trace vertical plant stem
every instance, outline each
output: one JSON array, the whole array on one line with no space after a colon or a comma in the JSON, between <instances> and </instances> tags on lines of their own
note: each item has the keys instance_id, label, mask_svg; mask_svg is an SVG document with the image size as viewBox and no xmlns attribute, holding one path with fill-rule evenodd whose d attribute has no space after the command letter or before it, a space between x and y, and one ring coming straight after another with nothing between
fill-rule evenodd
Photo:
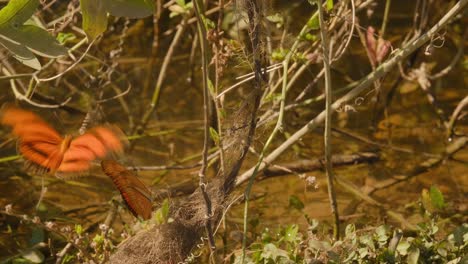
<instances>
[{"instance_id":1,"label":"vertical plant stem","mask_svg":"<svg viewBox=\"0 0 468 264\"><path fill-rule=\"evenodd\" d=\"M214 56L215 68L215 76L214 93L213 95L216 113L217 123L217 130L219 137L218 145L220 153L220 170L223 175L225 171L225 163L223 142L222 119L222 103L223 97L218 98L219 85L220 75L221 70L219 65L220 59L220 53L222 48L221 41L221 35L224 7L224 0L220 0L218 4L219 6L219 12L217 25L216 32L216 39L213 45L213 49L215 52Z\"/></svg>"},{"instance_id":2,"label":"vertical plant stem","mask_svg":"<svg viewBox=\"0 0 468 264\"><path fill-rule=\"evenodd\" d=\"M251 40L254 64L255 88L257 91L261 90L263 77L266 73L266 69L262 74L262 49L260 39L261 22L260 19L260 4L255 0L249 0L247 3L247 11L249 22L249 29L251 36ZM282 120L284 111L285 86L283 86L283 93L280 100L282 100L280 112L276 126L268 139L261 153L255 169L252 173L252 177L250 179L244 194L245 200L244 209L243 230L242 253L242 263L245 262L247 239L247 233L248 211L250 194L259 166L261 163L268 147L272 141L282 124ZM286 76L287 74L287 66L286 68Z\"/></svg>"},{"instance_id":3,"label":"vertical plant stem","mask_svg":"<svg viewBox=\"0 0 468 264\"><path fill-rule=\"evenodd\" d=\"M325 130L324 134L325 154L326 172L328 188L328 193L332 212L334 219L334 227L333 231L335 239L339 240L339 217L337 205L336 196L334 185L334 178L332 168L331 156L332 152L331 143L331 126L333 109L332 108L332 87L329 57L330 56L329 51L327 35L327 29L324 21L323 8L320 0L316 0L318 8L320 29L323 62L324 66L326 106L325 113Z\"/></svg>"},{"instance_id":4,"label":"vertical plant stem","mask_svg":"<svg viewBox=\"0 0 468 264\"><path fill-rule=\"evenodd\" d=\"M380 32L380 34L379 34L382 39L384 39L385 31L386 33L386 28L388 21L388 16L391 4L391 0L386 0L386 2L384 14L383 20Z\"/></svg>"},{"instance_id":5,"label":"vertical plant stem","mask_svg":"<svg viewBox=\"0 0 468 264\"><path fill-rule=\"evenodd\" d=\"M162 11L162 0L156 0L156 10L154 14L153 15L153 38L151 50L151 57L148 64L147 68L148 70L146 79L144 85L142 95L142 99L148 98L147 97L147 92L152 81L153 72L155 63L156 63L158 52L160 40L159 35L159 23ZM147 100L143 100L143 102L145 101Z\"/></svg>"},{"instance_id":6,"label":"vertical plant stem","mask_svg":"<svg viewBox=\"0 0 468 264\"><path fill-rule=\"evenodd\" d=\"M176 46L180 41L185 30L186 26L186 18L183 18L181 23L177 30L169 48L168 49L166 55L162 64L160 72L155 86L150 105L150 107L144 114L142 119L140 123L141 129L144 129L152 114L156 108L159 101L159 97L161 90L162 84L166 76L167 69L170 62ZM132 131L133 133L136 131Z\"/></svg>"},{"instance_id":7,"label":"vertical plant stem","mask_svg":"<svg viewBox=\"0 0 468 264\"><path fill-rule=\"evenodd\" d=\"M299 44L301 37L310 29L307 23L301 30L287 55L285 57L283 63L282 90L281 92L279 113L276 125L266 142L260 154L256 165L249 178L249 181L244 194L245 198L243 226L244 224L244 235L242 245L242 264L245 260L247 226L248 218L248 212L249 200L252 187L259 169L263 162L267 149L275 137L278 131L282 128L286 95L288 88L288 79L289 63ZM258 47L258 32L256 35L254 30L258 30L259 25L254 24L259 22L255 20L255 16L258 15L258 8L256 5L255 1L251 1L253 8L248 7L248 12L250 27L252 31L252 42L254 54L254 61L256 58L256 49L260 48L262 47ZM257 85L261 85L261 66L256 62L255 69L255 81ZM315 13L309 18L312 19L318 15ZM255 11L256 13L250 13Z\"/></svg>"},{"instance_id":8,"label":"vertical plant stem","mask_svg":"<svg viewBox=\"0 0 468 264\"><path fill-rule=\"evenodd\" d=\"M206 208L206 221L205 226L212 254L216 248L211 224L212 208L211 200L206 190L207 185L206 178L206 171L208 162L209 140L209 131L210 127L209 123L210 117L210 94L208 88L208 65L207 42L206 26L202 17L201 8L202 3L197 0L194 3L194 9L198 21L197 26L200 44L202 59L203 92L204 104L203 106L204 110L204 142L202 156L202 165L199 174L199 186L205 202Z\"/></svg>"}]
</instances>

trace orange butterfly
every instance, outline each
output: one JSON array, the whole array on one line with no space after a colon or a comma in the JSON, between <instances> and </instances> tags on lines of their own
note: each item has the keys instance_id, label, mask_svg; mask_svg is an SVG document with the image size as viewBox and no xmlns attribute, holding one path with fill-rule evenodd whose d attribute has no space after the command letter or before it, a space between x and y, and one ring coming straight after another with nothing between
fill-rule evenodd
<instances>
[{"instance_id":1,"label":"orange butterfly","mask_svg":"<svg viewBox=\"0 0 468 264\"><path fill-rule=\"evenodd\" d=\"M68 135L62 137L56 130L51 127L37 115L32 112L10 105L5 105L0 114L0 123L12 127L12 132L18 139L19 151L27 161L25 164L27 169L36 173L49 173L55 175L66 175L67 173L80 174L90 169L92 161L99 158L103 158L112 153L119 154L123 153L125 142L124 134L117 127L108 125L95 127L84 134L76 137Z\"/></svg>"},{"instance_id":2,"label":"orange butterfly","mask_svg":"<svg viewBox=\"0 0 468 264\"><path fill-rule=\"evenodd\" d=\"M117 187L131 212L135 217L140 216L146 220L151 217L152 207L150 190L139 180L135 174L128 170L120 164L113 160L104 160L100 163L105 174L109 176Z\"/></svg>"}]
</instances>

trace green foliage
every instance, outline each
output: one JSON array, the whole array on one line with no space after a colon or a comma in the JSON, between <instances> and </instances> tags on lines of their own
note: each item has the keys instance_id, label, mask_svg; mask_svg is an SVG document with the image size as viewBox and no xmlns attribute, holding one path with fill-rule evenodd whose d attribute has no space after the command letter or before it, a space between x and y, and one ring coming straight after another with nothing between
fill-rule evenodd
<instances>
[{"instance_id":1,"label":"green foliage","mask_svg":"<svg viewBox=\"0 0 468 264\"><path fill-rule=\"evenodd\" d=\"M104 32L107 27L107 15L108 13L114 16L120 17L141 18L151 15L154 10L154 1L150 0L102 0L98 1L90 0L80 0L80 4L83 17L83 29L86 33L89 39L94 39Z\"/></svg>"},{"instance_id":2,"label":"green foliage","mask_svg":"<svg viewBox=\"0 0 468 264\"><path fill-rule=\"evenodd\" d=\"M184 15L188 14L193 7L193 2L188 2L187 4L185 0L176 0L176 3L172 5L168 8L171 12L169 16L172 18L180 15Z\"/></svg>"},{"instance_id":3,"label":"green foliage","mask_svg":"<svg viewBox=\"0 0 468 264\"><path fill-rule=\"evenodd\" d=\"M119 17L138 18L142 18L146 17L150 15L154 12L154 2L156 1L150 0L100 0L103 1L107 11L112 15Z\"/></svg>"},{"instance_id":4,"label":"green foliage","mask_svg":"<svg viewBox=\"0 0 468 264\"><path fill-rule=\"evenodd\" d=\"M76 39L76 36L72 33L67 33L60 32L57 36L57 41L58 39L59 43L64 44L68 42Z\"/></svg>"},{"instance_id":5,"label":"green foliage","mask_svg":"<svg viewBox=\"0 0 468 264\"><path fill-rule=\"evenodd\" d=\"M277 13L276 14L268 16L265 18L269 21L275 23L277 28L281 28L284 24L284 17Z\"/></svg>"},{"instance_id":6,"label":"green foliage","mask_svg":"<svg viewBox=\"0 0 468 264\"><path fill-rule=\"evenodd\" d=\"M155 215L154 217L156 221L156 223L161 224L165 223L170 222L170 221L169 217L168 219L170 206L169 204L169 200L167 199L165 199L162 204L160 208L155 211L154 215Z\"/></svg>"},{"instance_id":7,"label":"green foliage","mask_svg":"<svg viewBox=\"0 0 468 264\"><path fill-rule=\"evenodd\" d=\"M423 189L421 196L421 201L424 208L428 213L433 214L442 211L446 206L445 201L443 195L439 189L435 186L432 186L429 190L425 189Z\"/></svg>"},{"instance_id":8,"label":"green foliage","mask_svg":"<svg viewBox=\"0 0 468 264\"><path fill-rule=\"evenodd\" d=\"M283 61L286 56L288 52L289 51L281 48L279 49L277 49L272 52L271 56L274 61Z\"/></svg>"},{"instance_id":9,"label":"green foliage","mask_svg":"<svg viewBox=\"0 0 468 264\"><path fill-rule=\"evenodd\" d=\"M310 20L307 22L308 28L312 30L316 30L320 28L319 18L318 15L313 15L315 16L312 16Z\"/></svg>"},{"instance_id":10,"label":"green foliage","mask_svg":"<svg viewBox=\"0 0 468 264\"><path fill-rule=\"evenodd\" d=\"M326 10L329 11L333 9L334 5L333 0L327 0L326 3Z\"/></svg>"},{"instance_id":11,"label":"green foliage","mask_svg":"<svg viewBox=\"0 0 468 264\"><path fill-rule=\"evenodd\" d=\"M301 233L297 225L290 225L272 232L268 228L261 233L256 242L251 244L246 259L246 263L416 263L464 263L459 261L466 255L468 243L468 224L463 225L457 228L444 239L436 239L435 235L439 229L432 220L429 224L422 224L420 229L416 236L404 236L399 240L395 250L390 248L391 242L399 232L395 232L388 226L382 225L373 229L359 230L352 224L348 225L345 230L345 235L342 240L334 242L328 239L320 239L315 233L317 225L310 226L307 237ZM240 255L235 258L234 263L240 263ZM314 224L318 221L309 221Z\"/></svg>"},{"instance_id":12,"label":"green foliage","mask_svg":"<svg viewBox=\"0 0 468 264\"><path fill-rule=\"evenodd\" d=\"M293 195L292 194L289 198L289 206L296 209L300 211L302 211L304 208L305 207L303 203L297 196Z\"/></svg>"},{"instance_id":13,"label":"green foliage","mask_svg":"<svg viewBox=\"0 0 468 264\"><path fill-rule=\"evenodd\" d=\"M83 17L82 25L83 29L86 33L89 39L94 39L104 32L107 27L107 14L106 10L104 6L104 1L84 0L80 0L80 5Z\"/></svg>"},{"instance_id":14,"label":"green foliage","mask_svg":"<svg viewBox=\"0 0 468 264\"><path fill-rule=\"evenodd\" d=\"M216 145L218 145L220 141L220 138L218 133L214 128L210 127L209 130L211 139L213 140Z\"/></svg>"},{"instance_id":15,"label":"green foliage","mask_svg":"<svg viewBox=\"0 0 468 264\"><path fill-rule=\"evenodd\" d=\"M441 192L437 187L433 186L432 186L429 191L430 196L432 204L436 209L442 209L445 207L445 203L444 198Z\"/></svg>"},{"instance_id":16,"label":"green foliage","mask_svg":"<svg viewBox=\"0 0 468 264\"><path fill-rule=\"evenodd\" d=\"M5 7L0 10L0 44L12 53L13 57L25 65L37 70L41 69L41 65L39 61L33 53L46 57L54 58L67 54L67 49L59 44L57 40L47 33L47 31L37 26L30 23L25 23L33 14L39 4L39 0L11 0Z\"/></svg>"}]
</instances>

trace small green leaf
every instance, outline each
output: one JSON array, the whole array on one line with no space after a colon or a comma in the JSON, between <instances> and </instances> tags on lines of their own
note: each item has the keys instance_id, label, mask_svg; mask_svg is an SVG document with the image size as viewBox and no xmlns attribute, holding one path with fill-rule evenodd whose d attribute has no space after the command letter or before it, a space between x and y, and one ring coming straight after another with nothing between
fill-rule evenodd
<instances>
[{"instance_id":1,"label":"small green leaf","mask_svg":"<svg viewBox=\"0 0 468 264\"><path fill-rule=\"evenodd\" d=\"M453 232L453 237L455 246L459 247L463 245L465 243L464 238L468 233L468 225L464 225L457 227Z\"/></svg>"},{"instance_id":2,"label":"small green leaf","mask_svg":"<svg viewBox=\"0 0 468 264\"><path fill-rule=\"evenodd\" d=\"M333 0L327 0L326 3L326 10L329 11L332 9L333 9L334 5Z\"/></svg>"},{"instance_id":3,"label":"small green leaf","mask_svg":"<svg viewBox=\"0 0 468 264\"><path fill-rule=\"evenodd\" d=\"M35 26L29 25L24 25L16 30L1 30L0 33L10 40L16 43L20 43L24 45L32 51L37 54L45 57L54 58L68 54L67 53L67 49L59 44L54 37L53 37L46 31L41 28Z\"/></svg>"},{"instance_id":4,"label":"small green leaf","mask_svg":"<svg viewBox=\"0 0 468 264\"><path fill-rule=\"evenodd\" d=\"M154 218L158 224L162 224L168 222L169 210L169 200L167 199L165 199L160 208L156 210Z\"/></svg>"},{"instance_id":5,"label":"small green leaf","mask_svg":"<svg viewBox=\"0 0 468 264\"><path fill-rule=\"evenodd\" d=\"M420 250L417 248L412 248L409 252L406 263L411 264L418 264L419 257L420 253Z\"/></svg>"},{"instance_id":6,"label":"small green leaf","mask_svg":"<svg viewBox=\"0 0 468 264\"><path fill-rule=\"evenodd\" d=\"M77 224L75 226L75 233L79 235L82 235L84 231L83 227L81 225Z\"/></svg>"},{"instance_id":7,"label":"small green leaf","mask_svg":"<svg viewBox=\"0 0 468 264\"><path fill-rule=\"evenodd\" d=\"M401 240L397 246L397 252L403 256L406 256L408 253L408 249L410 248L411 244L406 240L402 241Z\"/></svg>"},{"instance_id":8,"label":"small green leaf","mask_svg":"<svg viewBox=\"0 0 468 264\"><path fill-rule=\"evenodd\" d=\"M307 23L308 27L312 30L315 30L320 28L320 24L319 20L318 15L314 15Z\"/></svg>"},{"instance_id":9,"label":"small green leaf","mask_svg":"<svg viewBox=\"0 0 468 264\"><path fill-rule=\"evenodd\" d=\"M32 52L23 45L14 43L6 39L0 37L0 44L13 54L13 57L23 64L36 70L40 70L42 67L39 61Z\"/></svg>"},{"instance_id":10,"label":"small green leaf","mask_svg":"<svg viewBox=\"0 0 468 264\"><path fill-rule=\"evenodd\" d=\"M263 259L268 260L275 261L279 258L287 258L288 256L287 252L286 251L276 247L274 244L270 243L269 243L264 246L261 256ZM268 261L267 262L264 263L268 263Z\"/></svg>"},{"instance_id":11,"label":"small green leaf","mask_svg":"<svg viewBox=\"0 0 468 264\"><path fill-rule=\"evenodd\" d=\"M210 127L209 130L211 139L213 140L216 145L220 144L219 143L220 138L218 133L214 128Z\"/></svg>"},{"instance_id":12,"label":"small green leaf","mask_svg":"<svg viewBox=\"0 0 468 264\"><path fill-rule=\"evenodd\" d=\"M305 207L303 203L297 196L293 195L292 194L289 198L289 206L294 208L300 211L302 211L304 208Z\"/></svg>"},{"instance_id":13,"label":"small green leaf","mask_svg":"<svg viewBox=\"0 0 468 264\"><path fill-rule=\"evenodd\" d=\"M207 81L208 87L209 90L212 95L214 95L215 91L214 86L211 80L212 79L208 79Z\"/></svg>"},{"instance_id":14,"label":"small green leaf","mask_svg":"<svg viewBox=\"0 0 468 264\"><path fill-rule=\"evenodd\" d=\"M59 32L56 38L59 42L59 43L63 44L76 39L76 36L72 33L67 33Z\"/></svg>"},{"instance_id":15,"label":"small green leaf","mask_svg":"<svg viewBox=\"0 0 468 264\"><path fill-rule=\"evenodd\" d=\"M345 229L345 237L349 239L355 236L355 225L353 224L348 224Z\"/></svg>"},{"instance_id":16,"label":"small green leaf","mask_svg":"<svg viewBox=\"0 0 468 264\"><path fill-rule=\"evenodd\" d=\"M111 15L119 17L138 18L143 18L153 14L154 10L154 2L156 1L150 0L100 0L99 2L103 2L105 8Z\"/></svg>"},{"instance_id":17,"label":"small green leaf","mask_svg":"<svg viewBox=\"0 0 468 264\"><path fill-rule=\"evenodd\" d=\"M105 238L104 237L103 235L98 234L93 238L93 242L97 244L97 246L103 245L104 243Z\"/></svg>"},{"instance_id":18,"label":"small green leaf","mask_svg":"<svg viewBox=\"0 0 468 264\"><path fill-rule=\"evenodd\" d=\"M173 13L172 17L178 15L186 13L186 11L182 6L178 5L172 5L167 8L171 11L171 15Z\"/></svg>"},{"instance_id":19,"label":"small green leaf","mask_svg":"<svg viewBox=\"0 0 468 264\"><path fill-rule=\"evenodd\" d=\"M29 250L22 251L21 254L22 257L33 263L43 263L45 259L44 255L39 251L35 249L27 249Z\"/></svg>"},{"instance_id":20,"label":"small green leaf","mask_svg":"<svg viewBox=\"0 0 468 264\"><path fill-rule=\"evenodd\" d=\"M279 13L275 13L274 15L267 16L266 19L271 22L276 23L283 24L284 22L284 18Z\"/></svg>"},{"instance_id":21,"label":"small green leaf","mask_svg":"<svg viewBox=\"0 0 468 264\"><path fill-rule=\"evenodd\" d=\"M99 1L93 0L80 0L80 5L83 18L82 26L89 40L93 40L105 31L107 27L107 12L105 8L105 2L100 0Z\"/></svg>"},{"instance_id":22,"label":"small green leaf","mask_svg":"<svg viewBox=\"0 0 468 264\"><path fill-rule=\"evenodd\" d=\"M208 18L204 16L202 16L202 19L205 25L205 28L209 30L210 29L214 29L216 26L214 22Z\"/></svg>"},{"instance_id":23,"label":"small green leaf","mask_svg":"<svg viewBox=\"0 0 468 264\"><path fill-rule=\"evenodd\" d=\"M17 28L24 24L28 19L32 16L39 4L39 0L10 0L6 6L0 10L0 28L9 27L13 28Z\"/></svg>"},{"instance_id":24,"label":"small green leaf","mask_svg":"<svg viewBox=\"0 0 468 264\"><path fill-rule=\"evenodd\" d=\"M45 238L45 234L43 229L35 227L32 231L31 236L29 243L30 246L33 246L41 242L44 242Z\"/></svg>"},{"instance_id":25,"label":"small green leaf","mask_svg":"<svg viewBox=\"0 0 468 264\"><path fill-rule=\"evenodd\" d=\"M445 207L445 203L443 195L440 191L436 186L432 186L430 189L429 193L430 195L432 205L437 209L442 209Z\"/></svg>"},{"instance_id":26,"label":"small green leaf","mask_svg":"<svg viewBox=\"0 0 468 264\"><path fill-rule=\"evenodd\" d=\"M297 240L298 239L299 227L299 226L294 224L289 226L285 229L285 231L284 240L289 242L293 242Z\"/></svg>"}]
</instances>

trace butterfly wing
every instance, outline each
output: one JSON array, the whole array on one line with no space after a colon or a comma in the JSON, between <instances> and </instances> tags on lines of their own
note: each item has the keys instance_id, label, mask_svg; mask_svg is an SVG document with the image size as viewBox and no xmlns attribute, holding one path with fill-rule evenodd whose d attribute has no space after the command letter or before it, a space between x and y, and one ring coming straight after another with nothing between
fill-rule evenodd
<instances>
[{"instance_id":1,"label":"butterfly wing","mask_svg":"<svg viewBox=\"0 0 468 264\"><path fill-rule=\"evenodd\" d=\"M104 173L110 177L121 194L131 212L135 216L140 216L146 220L150 218L152 210L151 193L145 185L139 180L135 174L128 170L120 164L113 160L103 160L101 163Z\"/></svg>"},{"instance_id":2,"label":"butterfly wing","mask_svg":"<svg viewBox=\"0 0 468 264\"><path fill-rule=\"evenodd\" d=\"M60 146L63 141L63 139L58 132L47 124L44 120L34 113L17 107L12 105L5 105L0 113L0 120L1 124L9 126L12 128L12 132L19 140L19 150L26 160L29 161L27 167L36 172L43 173L52 170L56 170L62 161L63 156L60 152Z\"/></svg>"},{"instance_id":3,"label":"butterfly wing","mask_svg":"<svg viewBox=\"0 0 468 264\"><path fill-rule=\"evenodd\" d=\"M57 170L62 176L67 173L79 174L89 169L93 160L106 157L112 154L117 154L119 155L123 153L125 142L123 134L118 128L111 126L99 126L94 128L93 128L84 134L73 139L64 154L62 162Z\"/></svg>"}]
</instances>

